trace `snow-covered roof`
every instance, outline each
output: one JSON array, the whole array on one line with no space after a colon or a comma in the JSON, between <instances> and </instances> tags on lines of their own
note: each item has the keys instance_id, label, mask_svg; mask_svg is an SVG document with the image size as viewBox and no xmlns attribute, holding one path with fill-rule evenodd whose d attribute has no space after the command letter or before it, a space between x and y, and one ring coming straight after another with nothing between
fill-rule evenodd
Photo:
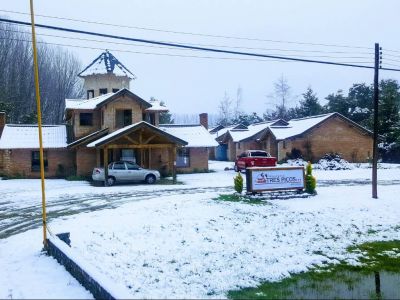
<instances>
[{"instance_id":1,"label":"snow-covered roof","mask_svg":"<svg viewBox=\"0 0 400 300\"><path fill-rule=\"evenodd\" d=\"M276 120L258 123L247 126L247 129L236 129L232 126L224 128L217 132L214 136L218 136L225 134L229 134L232 138L233 142L240 142L250 138L255 138L257 134L261 135L267 128L273 133L277 140L282 140L291 137L296 136L301 134L329 118L333 115L338 115L344 118L346 118L337 113L327 113L329 114L320 115L297 119L293 119L287 122L283 120ZM350 120L347 121L354 123L356 126L360 126Z\"/></svg>"},{"instance_id":2,"label":"snow-covered roof","mask_svg":"<svg viewBox=\"0 0 400 300\"><path fill-rule=\"evenodd\" d=\"M146 107L151 107L151 104L138 96L129 90L125 88L114 93L110 93L106 94L96 97L88 99L65 99L65 110L72 109L80 109L84 110L86 109L91 110L101 105L125 95L132 98L137 101L138 101Z\"/></svg>"},{"instance_id":3,"label":"snow-covered roof","mask_svg":"<svg viewBox=\"0 0 400 300\"><path fill-rule=\"evenodd\" d=\"M160 125L160 129L187 142L189 144L185 147L214 147L219 145L215 140L213 136L201 125L176 125L170 124L172 125L163 124L165 125Z\"/></svg>"},{"instance_id":4,"label":"snow-covered roof","mask_svg":"<svg viewBox=\"0 0 400 300\"><path fill-rule=\"evenodd\" d=\"M6 124L0 139L0 149L35 149L39 148L38 127L37 125L28 125L10 124ZM42 128L43 148L65 148L67 145L67 131L65 125L43 125Z\"/></svg>"},{"instance_id":5,"label":"snow-covered roof","mask_svg":"<svg viewBox=\"0 0 400 300\"><path fill-rule=\"evenodd\" d=\"M301 134L332 116L332 115L336 113L331 113L327 114L309 117L297 119L293 119L289 121L287 126L270 126L271 133L273 133L277 140L281 140Z\"/></svg>"},{"instance_id":6,"label":"snow-covered roof","mask_svg":"<svg viewBox=\"0 0 400 300\"><path fill-rule=\"evenodd\" d=\"M161 105L160 101L155 99L151 99L149 102L151 105L151 107L145 110L148 112L158 111L161 112L168 112L169 110L165 105Z\"/></svg>"},{"instance_id":7,"label":"snow-covered roof","mask_svg":"<svg viewBox=\"0 0 400 300\"><path fill-rule=\"evenodd\" d=\"M246 139L250 138L259 133L268 127L272 122L271 120L271 122L267 121L269 122L264 122L253 124L247 126L247 129L235 129L229 130L229 132L234 142L239 142Z\"/></svg>"},{"instance_id":8,"label":"snow-covered roof","mask_svg":"<svg viewBox=\"0 0 400 300\"><path fill-rule=\"evenodd\" d=\"M79 72L78 76L83 77L91 75L102 74L114 74L117 76L126 76L132 79L135 79L135 75L129 70L113 55L107 50L102 53L90 64L80 73Z\"/></svg>"},{"instance_id":9,"label":"snow-covered roof","mask_svg":"<svg viewBox=\"0 0 400 300\"><path fill-rule=\"evenodd\" d=\"M101 104L102 102L106 100L110 97L116 93L109 93L100 96L88 99L65 99L65 109L95 109L97 105Z\"/></svg>"}]
</instances>

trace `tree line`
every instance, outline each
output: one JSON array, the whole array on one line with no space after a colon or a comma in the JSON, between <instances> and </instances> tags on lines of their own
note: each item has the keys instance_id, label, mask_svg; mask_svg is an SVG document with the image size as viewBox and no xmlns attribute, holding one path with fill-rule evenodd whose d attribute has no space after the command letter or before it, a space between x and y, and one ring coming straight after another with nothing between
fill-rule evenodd
<instances>
[{"instance_id":1,"label":"tree line","mask_svg":"<svg viewBox=\"0 0 400 300\"><path fill-rule=\"evenodd\" d=\"M325 97L325 104L322 105L317 95L310 86L298 99L298 104L293 107L289 107L288 102L294 99L291 95L291 89L286 80L283 76L274 83L274 90L272 94L268 95L268 98L274 100L275 105L269 105L270 109L259 109L265 111L262 116L255 112L248 114L244 113L237 108L242 101L242 92L240 88L240 96L232 99L225 95L220 102L219 109L219 117L218 124L226 126L228 125L241 123L247 125L263 121L279 119L287 120L312 116L328 113L337 112L366 128L372 131L373 127L373 99L374 89L372 84L360 83L353 84L346 94L342 89L330 94ZM379 87L379 113L378 132L380 139L380 147L381 155L385 161L396 161L400 162L400 85L398 81L391 79L380 80Z\"/></svg>"},{"instance_id":2,"label":"tree line","mask_svg":"<svg viewBox=\"0 0 400 300\"><path fill-rule=\"evenodd\" d=\"M7 122L12 123L37 123L36 100L35 96L32 47L30 32L11 24L0 23L0 111L5 111L7 115ZM70 52L60 48L42 44L38 39L38 62L42 117L44 124L59 124L63 122L65 102L65 98L80 98L83 94L83 89L81 81L77 76L81 68L81 64L77 58Z\"/></svg>"}]
</instances>

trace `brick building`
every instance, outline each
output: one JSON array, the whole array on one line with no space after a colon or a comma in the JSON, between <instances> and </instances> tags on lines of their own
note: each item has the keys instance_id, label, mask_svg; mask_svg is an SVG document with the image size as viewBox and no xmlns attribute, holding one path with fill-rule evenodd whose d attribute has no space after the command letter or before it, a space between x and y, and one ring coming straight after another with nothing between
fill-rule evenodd
<instances>
[{"instance_id":1,"label":"brick building","mask_svg":"<svg viewBox=\"0 0 400 300\"><path fill-rule=\"evenodd\" d=\"M367 162L372 156L373 139L372 132L354 122L338 113L327 114L298 119L293 119L289 121L278 120L253 124L248 126L238 125L225 128L220 127L210 131L219 143L219 146L215 148L214 155L217 159L235 160L236 156L242 152L249 149L260 150L265 150L269 152L279 160L285 159L290 152L294 149L300 150L303 156L308 160L315 161L322 157L325 153L334 152L341 153L343 158L351 162Z\"/></svg>"},{"instance_id":2,"label":"brick building","mask_svg":"<svg viewBox=\"0 0 400 300\"><path fill-rule=\"evenodd\" d=\"M119 160L131 160L143 167L161 170L162 175L176 171L181 172L190 172L198 170L208 170L208 148L218 145L207 130L207 114L200 114L200 124L192 125L159 125L160 114L169 110L157 101L146 101L129 90L130 82L136 77L110 53L106 50L78 75L83 78L87 99L65 99L65 125L43 125L46 176L50 177L74 174L89 177L94 167L108 165L109 162ZM0 173L11 176L20 175L26 177L39 177L38 166L38 130L36 125L19 125L5 124L5 115L0 113Z\"/></svg>"}]
</instances>

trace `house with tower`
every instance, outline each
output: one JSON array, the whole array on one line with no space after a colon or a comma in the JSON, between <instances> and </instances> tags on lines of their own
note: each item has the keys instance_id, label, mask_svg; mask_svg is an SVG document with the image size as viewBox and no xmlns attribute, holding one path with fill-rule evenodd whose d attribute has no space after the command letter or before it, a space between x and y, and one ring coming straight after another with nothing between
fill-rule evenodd
<instances>
[{"instance_id":1,"label":"house with tower","mask_svg":"<svg viewBox=\"0 0 400 300\"><path fill-rule=\"evenodd\" d=\"M157 169L164 175L176 172L208 171L208 162L209 148L219 145L208 132L207 115L201 113L199 124L188 125L160 124L160 115L169 109L155 100L148 101L135 94L130 88L131 81L135 79L135 75L110 52L106 51L101 54L78 75L84 80L86 99L65 99L65 125L43 125L43 136L45 152L46 177L61 177L72 174L80 176L89 176L95 167L103 167L112 161L130 160L145 168ZM37 125L5 124L5 114L0 112L0 173L8 176L39 177L38 130Z\"/></svg>"}]
</instances>

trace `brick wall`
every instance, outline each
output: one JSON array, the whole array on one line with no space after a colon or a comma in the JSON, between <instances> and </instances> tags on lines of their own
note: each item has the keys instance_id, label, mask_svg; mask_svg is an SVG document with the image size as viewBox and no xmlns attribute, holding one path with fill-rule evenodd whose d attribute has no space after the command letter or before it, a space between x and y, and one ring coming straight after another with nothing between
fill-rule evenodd
<instances>
[{"instance_id":1,"label":"brick wall","mask_svg":"<svg viewBox=\"0 0 400 300\"><path fill-rule=\"evenodd\" d=\"M97 165L96 150L97 149L93 148L80 147L76 149L76 174L79 176L90 176L93 170Z\"/></svg>"},{"instance_id":2,"label":"brick wall","mask_svg":"<svg viewBox=\"0 0 400 300\"><path fill-rule=\"evenodd\" d=\"M346 160L353 162L363 162L367 161L368 157L372 157L372 153L373 141L372 136L368 135L350 123L336 116L327 120L311 131L303 137L290 140L286 140L286 149L283 148L283 142L278 143L279 158L281 159L286 156L286 152L290 152L293 147L301 150L303 154L306 154L306 144L311 145L312 156L312 160L315 161L322 157L325 153L334 152L340 152Z\"/></svg>"},{"instance_id":3,"label":"brick wall","mask_svg":"<svg viewBox=\"0 0 400 300\"><path fill-rule=\"evenodd\" d=\"M3 157L3 171L5 175L12 176L22 176L28 178L40 178L40 171L32 171L31 165L32 151L38 151L38 149L14 149L10 150L4 150L0 153ZM46 149L47 155L48 167L44 177L50 178L58 176L66 176L74 174L74 164L73 164L75 155L74 152L66 149ZM61 165L64 171L64 175L60 173L61 169L58 165Z\"/></svg>"},{"instance_id":4,"label":"brick wall","mask_svg":"<svg viewBox=\"0 0 400 300\"><path fill-rule=\"evenodd\" d=\"M187 173L195 171L201 171L208 170L208 149L205 147L201 147L197 148L190 148L190 166L185 168L177 168L177 172Z\"/></svg>"}]
</instances>

